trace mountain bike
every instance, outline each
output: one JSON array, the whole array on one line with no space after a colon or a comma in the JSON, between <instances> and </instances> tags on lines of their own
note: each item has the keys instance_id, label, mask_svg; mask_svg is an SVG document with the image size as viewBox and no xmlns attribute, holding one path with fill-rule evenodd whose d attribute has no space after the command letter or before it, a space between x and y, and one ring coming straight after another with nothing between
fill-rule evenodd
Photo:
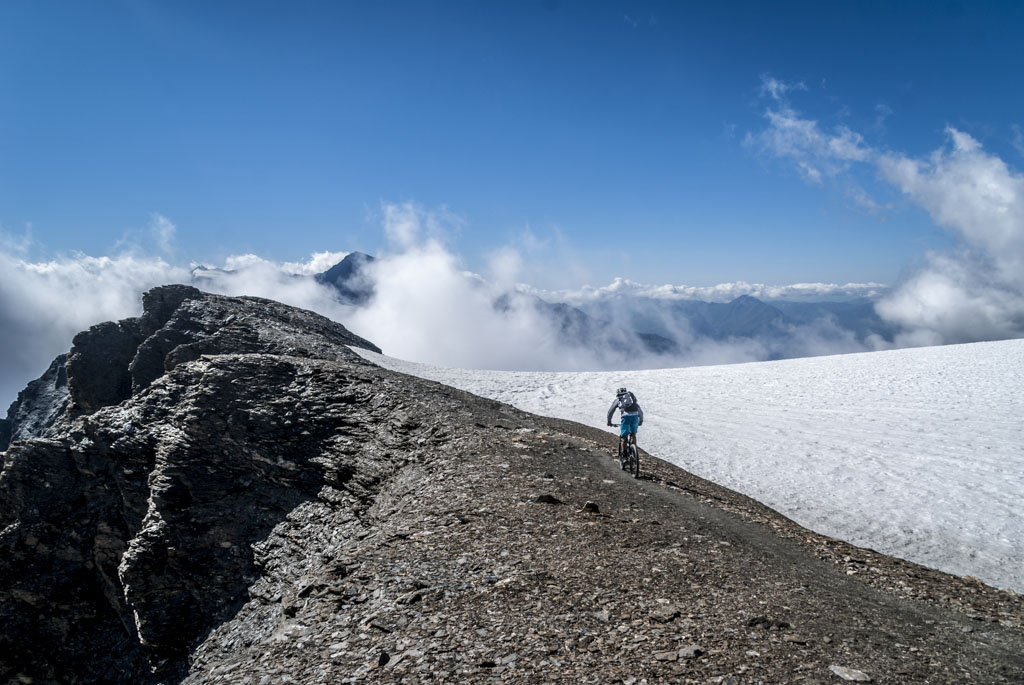
<instances>
[{"instance_id":1,"label":"mountain bike","mask_svg":"<svg viewBox=\"0 0 1024 685\"><path fill-rule=\"evenodd\" d=\"M628 470L633 478L638 478L640 473L639 464L639 456L638 449L636 445L636 435L632 433L626 443L625 449L619 452L618 459L621 470ZM611 425L617 427L620 425L616 423Z\"/></svg>"}]
</instances>

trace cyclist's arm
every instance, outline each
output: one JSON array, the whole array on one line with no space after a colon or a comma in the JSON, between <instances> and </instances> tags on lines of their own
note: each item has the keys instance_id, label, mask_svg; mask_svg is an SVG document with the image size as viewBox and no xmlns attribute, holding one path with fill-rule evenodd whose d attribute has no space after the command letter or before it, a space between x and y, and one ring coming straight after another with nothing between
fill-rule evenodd
<instances>
[{"instance_id":1,"label":"cyclist's arm","mask_svg":"<svg viewBox=\"0 0 1024 685\"><path fill-rule=\"evenodd\" d=\"M639 404L637 404L638 415L639 419L639 423L643 423L644 417L643 411Z\"/></svg>"},{"instance_id":2,"label":"cyclist's arm","mask_svg":"<svg viewBox=\"0 0 1024 685\"><path fill-rule=\"evenodd\" d=\"M613 402L607 413L607 423L611 424L613 414L615 410L618 406L618 399L613 401Z\"/></svg>"}]
</instances>

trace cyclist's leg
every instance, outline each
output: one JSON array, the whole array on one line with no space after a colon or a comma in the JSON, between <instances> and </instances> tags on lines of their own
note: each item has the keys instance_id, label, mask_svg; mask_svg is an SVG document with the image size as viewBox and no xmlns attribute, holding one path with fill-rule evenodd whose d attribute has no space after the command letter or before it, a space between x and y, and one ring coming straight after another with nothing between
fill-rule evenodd
<instances>
[{"instance_id":1,"label":"cyclist's leg","mask_svg":"<svg viewBox=\"0 0 1024 685\"><path fill-rule=\"evenodd\" d=\"M635 418L631 423L629 439L630 443L630 453L629 457L630 463L629 469L634 477L638 477L639 469L639 457L636 444L639 426L639 419Z\"/></svg>"},{"instance_id":2,"label":"cyclist's leg","mask_svg":"<svg viewBox=\"0 0 1024 685\"><path fill-rule=\"evenodd\" d=\"M635 416L623 415L620 420L620 454L624 453L627 446L631 443L633 435L637 425L637 419Z\"/></svg>"}]
</instances>

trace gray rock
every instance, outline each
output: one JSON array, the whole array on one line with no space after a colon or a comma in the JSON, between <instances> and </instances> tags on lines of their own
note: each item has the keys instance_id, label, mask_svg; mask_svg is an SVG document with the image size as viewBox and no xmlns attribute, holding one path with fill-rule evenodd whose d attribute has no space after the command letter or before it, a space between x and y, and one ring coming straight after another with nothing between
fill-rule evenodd
<instances>
[{"instance_id":1,"label":"gray rock","mask_svg":"<svg viewBox=\"0 0 1024 685\"><path fill-rule=\"evenodd\" d=\"M129 367L144 338L138 320L130 319L125 321L101 323L75 336L67 361L68 384L73 410L80 414L89 414L103 407L117 404L129 398L132 388L131 373Z\"/></svg>"},{"instance_id":2,"label":"gray rock","mask_svg":"<svg viewBox=\"0 0 1024 685\"><path fill-rule=\"evenodd\" d=\"M563 502L557 498L552 495L548 494L542 494L537 496L532 500L536 503L555 504L563 504Z\"/></svg>"},{"instance_id":3,"label":"gray rock","mask_svg":"<svg viewBox=\"0 0 1024 685\"><path fill-rule=\"evenodd\" d=\"M367 367L346 345L369 344L321 316L264 300L208 295L184 286L171 286L147 292L143 317L95 326L77 336L65 367L63 356L21 395L9 426L17 442L5 451L0 484L0 525L17 551L0 560L0 618L5 626L4 652L19 655L17 663L55 663L48 676L59 680L118 681L117 673L142 673L151 657L177 669L195 638L230 614L257 570L252 547L301 502L315 499L324 487L346 489L356 508L379 488L381 478L398 467L385 448L359 453L332 442L356 405L374 398L370 387L322 361L344 361L355 369ZM401 399L396 396L361 410L364 422L374 412L383 423ZM19 598L51 598L37 608L48 617L37 621L19 611ZM301 613L302 599L283 602L286 615ZM328 445L337 458L317 461ZM199 359L199 355L239 352L249 353ZM399 443L385 430L379 437L394 446ZM144 393L159 378L160 389ZM69 619L76 629L66 637ZM221 324L234 315L233 327Z\"/></svg>"},{"instance_id":4,"label":"gray rock","mask_svg":"<svg viewBox=\"0 0 1024 685\"><path fill-rule=\"evenodd\" d=\"M5 451L13 440L25 440L41 437L52 437L55 433L57 423L66 411L69 401L66 366L67 354L57 357L40 378L29 383L10 406L6 419L0 420L0 452Z\"/></svg>"},{"instance_id":5,"label":"gray rock","mask_svg":"<svg viewBox=\"0 0 1024 685\"><path fill-rule=\"evenodd\" d=\"M650 618L655 621L662 623L668 623L680 616L680 612L674 607L670 605L663 605L650 612Z\"/></svg>"},{"instance_id":6,"label":"gray rock","mask_svg":"<svg viewBox=\"0 0 1024 685\"><path fill-rule=\"evenodd\" d=\"M762 616L760 616L750 619L747 623L747 627L760 628L766 630L783 630L790 627L790 623L783 621Z\"/></svg>"},{"instance_id":7,"label":"gray rock","mask_svg":"<svg viewBox=\"0 0 1024 685\"><path fill-rule=\"evenodd\" d=\"M837 676L846 681L867 682L871 682L872 679L865 673L861 671L843 666L831 665L828 669Z\"/></svg>"}]
</instances>

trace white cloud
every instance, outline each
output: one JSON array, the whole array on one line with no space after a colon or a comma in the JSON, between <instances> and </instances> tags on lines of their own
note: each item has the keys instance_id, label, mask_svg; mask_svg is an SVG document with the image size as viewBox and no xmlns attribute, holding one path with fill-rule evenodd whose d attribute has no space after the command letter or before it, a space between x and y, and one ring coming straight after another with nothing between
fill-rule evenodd
<instances>
[{"instance_id":1,"label":"white cloud","mask_svg":"<svg viewBox=\"0 0 1024 685\"><path fill-rule=\"evenodd\" d=\"M462 269L457 256L444 246L443 238L459 228L459 219L447 211L428 212L410 204L382 206L383 230L391 240L390 251L379 256L370 269L376 293L368 307L359 310L339 302L335 291L310 277L340 261L344 252L317 252L308 261L279 263L253 254L231 255L219 266L199 266L192 272L155 257L139 257L139 247L115 257L94 257L80 254L34 263L0 252L0 345L5 352L0 358L0 400L11 401L25 383L39 375L56 355L68 350L74 335L96 323L139 315L143 291L166 283L191 283L204 290L221 294L260 296L318 312L340 322L392 353L431 363L507 369L595 369L628 364L623 349L602 350L565 342L559 324L538 311L532 299L513 291L496 307L497 298L507 294L523 263L517 247L497 250L491 259L492 281ZM547 245L526 233L520 242L528 249L544 249Z\"/></svg>"},{"instance_id":2,"label":"white cloud","mask_svg":"<svg viewBox=\"0 0 1024 685\"><path fill-rule=\"evenodd\" d=\"M343 260L350 253L346 252L338 252L325 251L314 253L307 262L286 262L281 265L282 270L286 273L301 275L313 275L325 272Z\"/></svg>"},{"instance_id":3,"label":"white cloud","mask_svg":"<svg viewBox=\"0 0 1024 685\"><path fill-rule=\"evenodd\" d=\"M842 284L806 283L783 285L752 284L745 282L724 283L712 286L660 285L643 284L622 278L615 278L610 285L597 287L587 286L570 290L541 290L526 284L519 284L518 288L523 292L535 295L550 301L564 302L577 305L624 297L635 297L671 300L698 300L710 302L728 302L745 295L768 301L773 300L802 301L829 300L844 300L856 298L876 298L888 290L887 285L876 283L854 283Z\"/></svg>"},{"instance_id":4,"label":"white cloud","mask_svg":"<svg viewBox=\"0 0 1024 685\"><path fill-rule=\"evenodd\" d=\"M509 289L513 287L523 271L524 263L521 254L513 246L502 246L488 255L488 272L491 282L505 289Z\"/></svg>"},{"instance_id":5,"label":"white cloud","mask_svg":"<svg viewBox=\"0 0 1024 685\"><path fill-rule=\"evenodd\" d=\"M884 130L886 120L894 113L891 107L884 103L880 103L875 106L876 117L872 128L876 131L880 131Z\"/></svg>"},{"instance_id":6,"label":"white cloud","mask_svg":"<svg viewBox=\"0 0 1024 685\"><path fill-rule=\"evenodd\" d=\"M388 205L383 208L385 232L389 241L400 249L412 249L421 238L421 229L416 208L410 204L403 205Z\"/></svg>"},{"instance_id":7,"label":"white cloud","mask_svg":"<svg viewBox=\"0 0 1024 685\"><path fill-rule=\"evenodd\" d=\"M24 231L19 235L7 231L0 223L0 254L7 254L19 256L26 256L35 242L32 235L31 225L26 225Z\"/></svg>"},{"instance_id":8,"label":"white cloud","mask_svg":"<svg viewBox=\"0 0 1024 685\"><path fill-rule=\"evenodd\" d=\"M39 376L55 356L69 350L74 335L100 322L127 318L141 314L141 294L153 287L171 283L191 283L193 278L188 269L173 265L159 257L139 256L138 248L112 257L96 257L75 253L40 261L30 261L23 256L32 243L28 232L24 236L8 238L7 234L0 234L0 402L0 417L27 382ZM220 270L199 270L200 279L194 284L205 290L225 294L262 296L316 311L341 320L349 309L338 303L330 290L296 274L309 275L325 270L341 259L345 253L320 252L312 255L309 261L280 264L252 255L229 256ZM167 227L158 215L151 224L159 230Z\"/></svg>"},{"instance_id":9,"label":"white cloud","mask_svg":"<svg viewBox=\"0 0 1024 685\"><path fill-rule=\"evenodd\" d=\"M433 213L411 205L384 205L382 230L392 239L390 251L378 256L369 268L375 296L361 309L340 303L333 288L317 283L311 276L332 266L345 253L317 252L306 261L280 263L252 254L231 255L218 267L198 267L192 273L158 258L143 258L134 253L113 257L93 257L81 254L35 263L0 253L0 343L9 353L2 356L0 399L10 401L26 382L39 375L56 355L67 350L75 333L99 322L139 315L141 294L153 286L176 282L191 283L208 292L266 297L326 315L382 347L389 354L423 362L457 367L530 370L586 370L643 368L752 361L781 355L841 352L868 348L834 331L809 328L791 332L790 338L714 341L693 333L686 322L651 307L653 316L663 316L663 329L680 345L678 355L661 356L646 352L632 333L631 307L611 307L589 327L547 312L527 288L515 290L514 280L536 267L533 252L552 254L566 265L572 261L562 235L540 239L529 230L491 255L488 278L463 270L457 257L436 237L448 231L449 213ZM642 285L619 279L604 288L580 290L573 298L566 293L541 293L553 299L585 302L627 294L665 299L695 297L723 302L742 294L793 299L872 293L875 285L800 284L782 287L740 283L706 288Z\"/></svg>"},{"instance_id":10,"label":"white cloud","mask_svg":"<svg viewBox=\"0 0 1024 685\"><path fill-rule=\"evenodd\" d=\"M1013 134L1011 141L1011 143L1018 153L1024 156L1024 133L1019 125L1014 124L1010 127Z\"/></svg>"},{"instance_id":11,"label":"white cloud","mask_svg":"<svg viewBox=\"0 0 1024 685\"><path fill-rule=\"evenodd\" d=\"M447 243L460 232L465 223L464 219L443 206L433 211L427 211L412 201L403 203L381 203L382 226L392 249L400 251L414 249L427 242Z\"/></svg>"},{"instance_id":12,"label":"white cloud","mask_svg":"<svg viewBox=\"0 0 1024 685\"><path fill-rule=\"evenodd\" d=\"M592 279L593 275L584 262L586 250L582 250L570 240L558 226L552 226L542 233L529 226L520 231L506 244L492 251L488 256L487 276L509 288L516 282L527 282L540 288L555 288L578 284Z\"/></svg>"},{"instance_id":13,"label":"white cloud","mask_svg":"<svg viewBox=\"0 0 1024 685\"><path fill-rule=\"evenodd\" d=\"M10 402L29 380L39 376L55 356L69 349L73 335L100 322L138 315L141 311L140 294L151 287L168 283L189 281L187 270L174 267L159 258L140 258L130 255L96 258L81 254L74 254L39 262L29 262L7 253L0 253L0 351L0 402Z\"/></svg>"},{"instance_id":14,"label":"white cloud","mask_svg":"<svg viewBox=\"0 0 1024 685\"><path fill-rule=\"evenodd\" d=\"M847 197L851 199L856 205L865 209L872 213L878 213L893 209L889 203L881 204L871 197L864 188L855 182L851 182L846 188L845 192Z\"/></svg>"},{"instance_id":15,"label":"white cloud","mask_svg":"<svg viewBox=\"0 0 1024 685\"><path fill-rule=\"evenodd\" d=\"M952 144L951 149L938 149L923 161L899 155L883 155L878 162L882 176L927 211L939 225L954 231L970 246L981 250L990 257L1005 279L1016 281L1024 278L1024 176L1013 171L999 158L985 153L979 142L967 134L948 127L947 132Z\"/></svg>"},{"instance_id":16,"label":"white cloud","mask_svg":"<svg viewBox=\"0 0 1024 685\"><path fill-rule=\"evenodd\" d=\"M838 128L838 134L827 139L828 152L831 157L843 161L867 161L873 156L873 152L864 146L863 136L845 127Z\"/></svg>"},{"instance_id":17,"label":"white cloud","mask_svg":"<svg viewBox=\"0 0 1024 685\"><path fill-rule=\"evenodd\" d=\"M960 238L960 248L949 255L928 255L925 269L908 280L899 290L878 306L881 314L921 335L923 329L942 342L961 342L1024 336L1024 177L996 156L986 153L978 141L965 133L949 127L950 147L937 150L923 161L889 153L878 160L881 175L929 213L937 224L951 230Z\"/></svg>"},{"instance_id":18,"label":"white cloud","mask_svg":"<svg viewBox=\"0 0 1024 685\"><path fill-rule=\"evenodd\" d=\"M152 213L148 229L161 253L170 254L173 252L176 227L168 218L158 213Z\"/></svg>"},{"instance_id":19,"label":"white cloud","mask_svg":"<svg viewBox=\"0 0 1024 685\"><path fill-rule=\"evenodd\" d=\"M807 91L807 86L802 82L795 82L787 83L766 74L761 76L761 95L768 95L774 100L779 101L783 101L787 93L794 90L800 90Z\"/></svg>"},{"instance_id":20,"label":"white cloud","mask_svg":"<svg viewBox=\"0 0 1024 685\"><path fill-rule=\"evenodd\" d=\"M662 326L681 347L675 356L660 356L646 352L632 333L632 307L606 306L601 313L602 322L592 321L592 328L574 332L572 321L553 317L537 306L538 293L551 301L567 301L579 304L600 300L610 303L619 295L643 295L662 298L703 297L720 301L747 294L805 299L814 295L873 295L883 286L804 284L782 287L730 284L712 290L675 286L644 286L620 279L604 289L585 288L577 292L536 290L526 285L510 292L511 281L524 271L523 249L551 250L551 241L541 241L528 231L512 246L504 246L489 255L489 279L462 270L457 256L427 235L430 226L438 220L427 211L407 206L386 207L383 216L397 225L383 227L404 248L382 255L370 266L375 295L366 307L348 311L342 322L355 332L377 344L389 355L449 367L530 370L589 370L750 361L795 353L817 354L869 349L846 333L812 327L786 332L772 340L742 339L722 342L703 338L689 330L684 319L672 318L670 311L652 307L652 316L663 315Z\"/></svg>"},{"instance_id":21,"label":"white cloud","mask_svg":"<svg viewBox=\"0 0 1024 685\"><path fill-rule=\"evenodd\" d=\"M280 263L251 254L229 256L220 269L201 268L196 270L192 283L204 291L231 296L247 295L276 300L290 305L315 311L336 320L343 320L351 308L338 302L333 290L316 282L309 276L324 270L320 268L329 255L338 253L323 252L313 254L307 263L293 262Z\"/></svg>"},{"instance_id":22,"label":"white cloud","mask_svg":"<svg viewBox=\"0 0 1024 685\"><path fill-rule=\"evenodd\" d=\"M877 306L881 316L906 328L899 344L935 344L1024 336L1024 177L997 156L987 153L971 135L950 127L946 131L950 144L921 159L870 147L859 133L843 126L830 133L783 103L766 111L767 128L747 135L747 142L776 157L790 160L808 181L817 184L834 178L848 185L846 193L856 203L873 211L883 209L852 177L856 164L871 170L931 216L936 224L952 232L959 240L958 248L948 254L926 254L924 268L901 284ZM768 87L764 92L777 102L781 99ZM879 116L887 117L892 111L886 107L878 110Z\"/></svg>"},{"instance_id":23,"label":"white cloud","mask_svg":"<svg viewBox=\"0 0 1024 685\"><path fill-rule=\"evenodd\" d=\"M391 355L439 365L482 368L536 370L603 368L606 362L594 351L562 344L557 327L536 310L528 300L514 296L504 300L505 307L496 306L497 299L506 293L501 281L511 282L523 264L519 253L512 247L496 250L489 259L493 282L461 269L458 258L433 236L451 220L447 211L439 215L411 204L384 206L384 231L397 249L381 256L370 266L375 293L367 307L353 311L342 321L358 334L374 342Z\"/></svg>"},{"instance_id":24,"label":"white cloud","mask_svg":"<svg viewBox=\"0 0 1024 685\"><path fill-rule=\"evenodd\" d=\"M344 252L317 252L306 261L280 263L250 254L230 256L219 269L198 269L196 286L218 293L267 297L328 315L382 347L387 353L429 363L465 367L532 370L580 370L748 361L784 354L841 352L886 345L882 340L859 342L824 323L792 331L786 340L742 340L723 343L701 338L678 320L664 324L683 350L674 358L647 356L628 346L583 344L568 338L560 323L539 312L531 296L581 305L630 297L725 302L745 294L766 300L809 300L882 297L878 312L907 329L896 343L906 345L1024 335L1024 236L1024 179L966 134L949 129L950 145L921 160L870 148L856 131L843 127L827 132L789 107L780 105L766 114L767 129L747 138L769 153L793 162L810 181L840 180L857 164L873 170L961 238L962 248L948 255L929 255L926 268L889 293L878 283L765 285L738 282L706 287L643 284L617 278L607 286L547 291L513 283L524 280L536 282L552 272L573 274L575 284L581 281L575 250L556 229L542 239L529 230L491 253L486 277L467 272L445 242L465 224L449 210L427 211L411 203L381 205L380 216L390 247L370 267L376 293L367 307L358 309L338 303L335 292L309 278L341 260ZM96 258L78 254L38 263L20 257L32 243L29 232L22 238L0 239L0 342L4 350L0 396L9 398L70 344L71 336L94 323L138 314L141 293L157 284L191 281L191 274L160 259L128 255ZM151 227L161 249L172 249L175 229L167 218L155 214ZM630 328L629 320L609 309L610 328ZM855 185L848 196L869 208L874 201ZM766 85L766 93L776 100L792 88Z\"/></svg>"},{"instance_id":25,"label":"white cloud","mask_svg":"<svg viewBox=\"0 0 1024 685\"><path fill-rule=\"evenodd\" d=\"M844 126L839 127L832 133L823 131L816 121L804 118L791 108L784 106L766 110L764 117L769 121L769 126L757 134L749 134L745 142L758 146L762 151L774 156L791 159L806 180L819 185L825 177L834 177L848 170L851 162L867 162L876 154L865 143L861 135Z\"/></svg>"},{"instance_id":26,"label":"white cloud","mask_svg":"<svg viewBox=\"0 0 1024 685\"><path fill-rule=\"evenodd\" d=\"M259 268L265 266L270 267L273 263L255 254L248 253L240 255L231 255L226 258L223 266L223 270L231 272L243 271L252 268Z\"/></svg>"},{"instance_id":27,"label":"white cloud","mask_svg":"<svg viewBox=\"0 0 1024 685\"><path fill-rule=\"evenodd\" d=\"M977 257L961 253L954 255L929 254L926 268L918 272L876 306L880 315L906 328L896 340L898 347L1012 338L1024 335L1024 307L1020 290L985 276L982 266L976 262Z\"/></svg>"}]
</instances>

